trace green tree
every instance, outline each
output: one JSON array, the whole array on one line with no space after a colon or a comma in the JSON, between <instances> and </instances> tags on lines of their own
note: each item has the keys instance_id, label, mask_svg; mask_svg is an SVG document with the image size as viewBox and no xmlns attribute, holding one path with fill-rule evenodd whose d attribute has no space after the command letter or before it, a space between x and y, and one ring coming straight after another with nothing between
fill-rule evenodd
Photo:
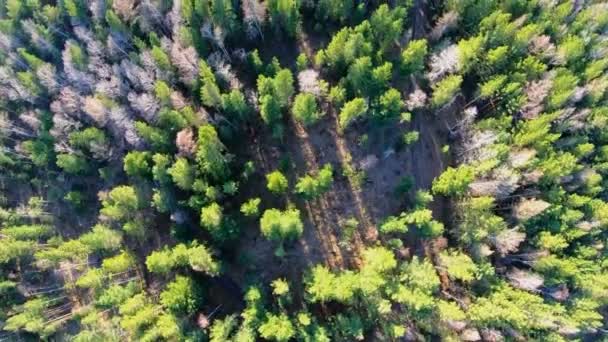
<instances>
[{"instance_id":1,"label":"green tree","mask_svg":"<svg viewBox=\"0 0 608 342\"><path fill-rule=\"evenodd\" d=\"M464 282L469 282L475 279L477 270L477 266L469 256L461 252L457 251L443 251L440 255L441 264L445 269L450 277L450 278L463 281Z\"/></svg>"},{"instance_id":2,"label":"green tree","mask_svg":"<svg viewBox=\"0 0 608 342\"><path fill-rule=\"evenodd\" d=\"M216 230L220 229L222 222L223 215L221 206L215 202L206 206L201 209L201 216L200 221L202 226L210 230Z\"/></svg>"},{"instance_id":3,"label":"green tree","mask_svg":"<svg viewBox=\"0 0 608 342\"><path fill-rule=\"evenodd\" d=\"M356 98L346 103L345 103L340 112L339 117L339 125L341 130L343 130L349 126L352 122L366 113L368 108L366 101L362 98Z\"/></svg>"},{"instance_id":4,"label":"green tree","mask_svg":"<svg viewBox=\"0 0 608 342\"><path fill-rule=\"evenodd\" d=\"M152 156L153 163L152 170L152 174L154 181L164 185L170 183L171 179L168 172L169 165L171 164L171 159L168 155L157 153Z\"/></svg>"},{"instance_id":5,"label":"green tree","mask_svg":"<svg viewBox=\"0 0 608 342\"><path fill-rule=\"evenodd\" d=\"M483 52L484 46L484 36L476 36L468 39L464 39L458 42L458 67L460 72L466 73L473 69L479 61Z\"/></svg>"},{"instance_id":6,"label":"green tree","mask_svg":"<svg viewBox=\"0 0 608 342\"><path fill-rule=\"evenodd\" d=\"M191 278L183 276L176 276L175 280L167 285L166 289L160 294L160 303L165 307L175 314L186 315L192 315L197 311L201 302L200 289L197 285Z\"/></svg>"},{"instance_id":7,"label":"green tree","mask_svg":"<svg viewBox=\"0 0 608 342\"><path fill-rule=\"evenodd\" d=\"M414 74L419 73L423 71L425 67L425 59L427 55L428 51L428 42L424 39L420 39L418 40L414 40L409 42L408 46L402 51L401 56L401 70L407 74Z\"/></svg>"},{"instance_id":8,"label":"green tree","mask_svg":"<svg viewBox=\"0 0 608 342\"><path fill-rule=\"evenodd\" d=\"M180 189L185 190L191 190L194 182L195 174L195 169L189 162L186 158L180 157L175 160L175 161L171 167L166 172L172 177L173 181Z\"/></svg>"},{"instance_id":9,"label":"green tree","mask_svg":"<svg viewBox=\"0 0 608 342\"><path fill-rule=\"evenodd\" d=\"M431 104L435 107L440 107L446 104L451 101L459 90L463 80L462 76L458 75L452 75L445 78L437 83L433 87L433 95L431 100Z\"/></svg>"},{"instance_id":10,"label":"green tree","mask_svg":"<svg viewBox=\"0 0 608 342\"><path fill-rule=\"evenodd\" d=\"M300 177L295 187L297 193L309 199L315 198L319 196L325 192L329 190L333 182L333 169L331 164L325 164L323 168L319 170L318 174L316 178L309 175L303 176L305 177Z\"/></svg>"},{"instance_id":11,"label":"green tree","mask_svg":"<svg viewBox=\"0 0 608 342\"><path fill-rule=\"evenodd\" d=\"M207 106L212 107L218 107L222 104L222 100L220 90L217 84L215 76L212 70L205 61L201 59L199 62L199 74L201 82L200 94L202 103Z\"/></svg>"},{"instance_id":12,"label":"green tree","mask_svg":"<svg viewBox=\"0 0 608 342\"><path fill-rule=\"evenodd\" d=\"M405 105L402 100L400 92L393 88L391 88L382 94L377 105L377 109L375 112L377 118L382 120L391 119L398 117L401 113Z\"/></svg>"},{"instance_id":13,"label":"green tree","mask_svg":"<svg viewBox=\"0 0 608 342\"><path fill-rule=\"evenodd\" d=\"M303 232L303 224L300 218L300 212L296 209L290 209L285 211L281 211L277 209L268 209L263 214L260 220L260 226L262 234L268 239L279 242L279 247L276 252L277 256L281 256L284 254L283 247L283 243L299 238Z\"/></svg>"},{"instance_id":14,"label":"green tree","mask_svg":"<svg viewBox=\"0 0 608 342\"><path fill-rule=\"evenodd\" d=\"M146 151L131 151L124 156L123 162L123 166L124 170L129 176L134 177L145 177L149 175L151 170L150 161L150 152Z\"/></svg>"},{"instance_id":15,"label":"green tree","mask_svg":"<svg viewBox=\"0 0 608 342\"><path fill-rule=\"evenodd\" d=\"M391 9L387 4L381 4L374 12L369 20L370 24L376 44L379 46L381 54L385 52L390 46L396 44L402 34L403 28L403 21L406 16L406 8L399 6L397 6Z\"/></svg>"},{"instance_id":16,"label":"green tree","mask_svg":"<svg viewBox=\"0 0 608 342\"><path fill-rule=\"evenodd\" d=\"M238 120L243 121L247 119L249 115L250 110L248 105L242 92L237 89L232 89L229 93L221 95L222 103L222 110L226 113L231 117L235 118Z\"/></svg>"},{"instance_id":17,"label":"green tree","mask_svg":"<svg viewBox=\"0 0 608 342\"><path fill-rule=\"evenodd\" d=\"M199 169L205 174L209 175L214 179L219 180L227 178L228 174L228 158L225 153L225 148L220 140L214 127L208 124L206 124L199 127L197 146L196 159Z\"/></svg>"},{"instance_id":18,"label":"green tree","mask_svg":"<svg viewBox=\"0 0 608 342\"><path fill-rule=\"evenodd\" d=\"M58 167L62 168L66 172L72 174L80 174L84 173L89 170L89 166L85 158L74 154L58 154L56 163Z\"/></svg>"},{"instance_id":19,"label":"green tree","mask_svg":"<svg viewBox=\"0 0 608 342\"><path fill-rule=\"evenodd\" d=\"M469 184L474 180L475 174L475 170L472 166L466 165L462 165L457 168L448 167L440 176L433 181L432 187L433 193L450 196L455 195L462 195L467 189Z\"/></svg>"},{"instance_id":20,"label":"green tree","mask_svg":"<svg viewBox=\"0 0 608 342\"><path fill-rule=\"evenodd\" d=\"M106 199L102 201L101 214L115 220L119 220L130 217L132 215L139 209L140 205L136 190L131 186L118 186L110 191Z\"/></svg>"},{"instance_id":21,"label":"green tree","mask_svg":"<svg viewBox=\"0 0 608 342\"><path fill-rule=\"evenodd\" d=\"M267 5L271 25L276 29L282 29L291 37L295 37L298 31L298 28L300 24L300 12L299 14L300 1L296 0L268 0Z\"/></svg>"},{"instance_id":22,"label":"green tree","mask_svg":"<svg viewBox=\"0 0 608 342\"><path fill-rule=\"evenodd\" d=\"M280 171L276 170L266 175L267 185L268 190L276 194L281 194L286 192L288 188L288 180Z\"/></svg>"},{"instance_id":23,"label":"green tree","mask_svg":"<svg viewBox=\"0 0 608 342\"><path fill-rule=\"evenodd\" d=\"M242 214L248 217L255 217L259 215L259 206L261 202L261 198L251 198L246 202L242 204L240 210Z\"/></svg>"},{"instance_id":24,"label":"green tree","mask_svg":"<svg viewBox=\"0 0 608 342\"><path fill-rule=\"evenodd\" d=\"M317 103L315 98L313 94L307 93L299 93L295 98L292 109L292 113L295 119L300 122L307 126L311 125L318 121L322 117L323 113L318 110Z\"/></svg>"},{"instance_id":25,"label":"green tree","mask_svg":"<svg viewBox=\"0 0 608 342\"><path fill-rule=\"evenodd\" d=\"M260 336L265 339L280 342L284 342L288 341L295 336L295 329L288 316L284 313L279 315L269 314L268 313L265 321L258 329Z\"/></svg>"}]
</instances>

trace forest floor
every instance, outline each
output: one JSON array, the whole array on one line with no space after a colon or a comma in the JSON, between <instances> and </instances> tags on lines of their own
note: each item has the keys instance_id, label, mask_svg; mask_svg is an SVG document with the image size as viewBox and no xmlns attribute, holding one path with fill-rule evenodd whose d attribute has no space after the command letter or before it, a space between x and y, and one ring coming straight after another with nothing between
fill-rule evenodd
<instances>
[{"instance_id":1,"label":"forest floor","mask_svg":"<svg viewBox=\"0 0 608 342\"><path fill-rule=\"evenodd\" d=\"M253 196L262 194L262 210L274 207L284 209L291 205L299 209L305 225L303 237L287 249L287 256L281 260L274 255L276 245L260 236L257 221L243 231L238 249L248 261L246 269L234 269L235 273L231 275L238 282L245 281L245 273L254 274L258 280L270 281L283 276L298 283L303 271L312 265L322 263L333 269L354 268L360 266L360 251L366 246L373 244L377 237L377 227L386 217L397 214L406 207L416 189L429 189L433 179L443 171L447 162L441 150L447 136L439 119L427 113L415 114L410 124L393 124L382 127L372 127L372 123L353 125L343 136L337 132L337 113L329 110L325 117L315 125L306 128L293 121L289 122L283 141L273 140L263 126L257 127L256 132L243 143L247 146L246 157L254 162L257 169L252 188L244 190ZM314 174L327 163L333 165L334 181L331 190L314 200L304 200L290 193L282 196L273 195L266 188L265 174L289 165L287 175L292 190L298 178L308 174ZM403 253L421 255L426 253L421 240L414 236L408 236ZM420 131L419 142L395 151L395 146L404 133L411 130ZM357 170L365 170L365 180L360 183L343 174L346 164ZM395 190L405 176L411 177L414 182L412 190L405 194L398 194ZM431 206L436 215L442 216L446 205L439 198ZM351 231L345 223L352 218L358 221L357 227ZM361 143L362 132L368 132L367 143Z\"/></svg>"},{"instance_id":2,"label":"forest floor","mask_svg":"<svg viewBox=\"0 0 608 342\"><path fill-rule=\"evenodd\" d=\"M377 240L377 226L388 216L399 214L410 203L416 190L421 189L430 190L432 182L449 164L449 156L441 151L448 139L447 124L452 111L438 115L426 112L414 114L411 123L399 124L392 123L380 127L372 122L355 124L343 134L338 133L337 112L324 105L325 117L309 128L289 119L282 142L272 139L268 130L259 120L248 137L243 137L243 160L252 160L258 168L249 189L242 189L244 198L258 196L262 197L262 209L294 207L299 208L305 226L302 238L286 248L287 254L282 260L273 255L277 245L260 236L258 219L244 229L236 247L238 261L227 273L236 283L245 284L252 281L265 283L281 277L291 280L293 286L300 287L303 272L314 264L324 264L333 269L357 268L360 264L360 251ZM327 163L333 165L334 181L331 189L317 199L307 201L291 193L299 177L315 173ZM291 42L290 46L282 46L269 42L260 52L264 57L276 56L282 61L294 61L298 50L312 58L313 52L327 44L327 37L320 36L309 30L298 42ZM287 175L290 183L290 192L282 196L273 195L266 188L265 174L287 167ZM415 17L414 29L410 34L415 38L423 37L428 29L425 0L417 0L413 9ZM411 254L432 256L428 245L413 232L406 237L401 255ZM449 215L448 204L443 198L436 198L431 205L435 218L445 223ZM400 150L395 148L404 133L413 130L419 131L419 141ZM365 180L360 183L342 173L347 165L356 170L364 170ZM406 194L397 194L396 189L404 177L412 177L413 188ZM405 98L415 85L404 81L400 88ZM347 220L355 218L358 224L354 230L348 228Z\"/></svg>"}]
</instances>

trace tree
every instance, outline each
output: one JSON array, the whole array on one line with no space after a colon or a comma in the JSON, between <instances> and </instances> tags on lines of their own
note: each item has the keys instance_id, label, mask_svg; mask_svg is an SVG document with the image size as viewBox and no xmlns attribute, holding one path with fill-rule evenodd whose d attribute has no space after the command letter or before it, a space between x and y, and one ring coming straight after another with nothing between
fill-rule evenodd
<instances>
[{"instance_id":1,"label":"tree","mask_svg":"<svg viewBox=\"0 0 608 342\"><path fill-rule=\"evenodd\" d=\"M437 83L433 87L433 95L431 100L431 104L435 107L440 107L446 104L452 100L456 94L460 89L461 84L463 80L462 76L458 75L452 75L445 78Z\"/></svg>"},{"instance_id":2,"label":"tree","mask_svg":"<svg viewBox=\"0 0 608 342\"><path fill-rule=\"evenodd\" d=\"M399 6L397 6L391 9L387 4L381 4L374 12L369 20L372 31L373 32L374 40L380 49L380 53L382 54L392 45L396 44L402 33L403 27L403 20L406 16L406 8Z\"/></svg>"},{"instance_id":3,"label":"tree","mask_svg":"<svg viewBox=\"0 0 608 342\"><path fill-rule=\"evenodd\" d=\"M224 112L238 120L243 121L247 119L249 115L250 110L248 105L242 92L237 89L232 89L229 93L221 95L222 103L222 108Z\"/></svg>"},{"instance_id":4,"label":"tree","mask_svg":"<svg viewBox=\"0 0 608 342\"><path fill-rule=\"evenodd\" d=\"M398 117L401 113L404 107L404 103L402 99L399 91L393 88L391 88L381 95L375 113L378 119L383 120L392 119Z\"/></svg>"},{"instance_id":5,"label":"tree","mask_svg":"<svg viewBox=\"0 0 608 342\"><path fill-rule=\"evenodd\" d=\"M204 60L199 60L199 73L201 81L201 85L200 92L201 100L204 105L211 107L219 107L222 103L221 93L217 84L215 76L212 70Z\"/></svg>"},{"instance_id":6,"label":"tree","mask_svg":"<svg viewBox=\"0 0 608 342\"><path fill-rule=\"evenodd\" d=\"M457 195L462 195L467 189L469 184L474 180L475 174L475 170L472 166L466 165L462 165L457 168L448 167L440 176L433 181L432 187L433 193L450 196Z\"/></svg>"},{"instance_id":7,"label":"tree","mask_svg":"<svg viewBox=\"0 0 608 342\"><path fill-rule=\"evenodd\" d=\"M199 131L197 145L196 161L200 170L214 179L219 180L227 178L228 174L228 159L225 153L225 148L220 140L214 127L208 124L206 124L199 127Z\"/></svg>"},{"instance_id":8,"label":"tree","mask_svg":"<svg viewBox=\"0 0 608 342\"><path fill-rule=\"evenodd\" d=\"M268 190L276 194L281 194L286 192L288 188L288 180L280 171L276 170L266 175L267 185Z\"/></svg>"},{"instance_id":9,"label":"tree","mask_svg":"<svg viewBox=\"0 0 608 342\"><path fill-rule=\"evenodd\" d=\"M280 342L285 342L290 340L295 334L295 329L292 324L287 315L283 313L279 315L269 314L268 313L265 321L258 329L261 336L265 339Z\"/></svg>"},{"instance_id":10,"label":"tree","mask_svg":"<svg viewBox=\"0 0 608 342\"><path fill-rule=\"evenodd\" d=\"M167 274L177 265L172 255L171 250L165 248L164 250L158 251L154 251L146 257L146 264L148 271L154 273Z\"/></svg>"},{"instance_id":11,"label":"tree","mask_svg":"<svg viewBox=\"0 0 608 342\"><path fill-rule=\"evenodd\" d=\"M134 177L146 177L151 172L150 165L150 153L146 151L131 151L125 156L123 160L124 170L129 176Z\"/></svg>"},{"instance_id":12,"label":"tree","mask_svg":"<svg viewBox=\"0 0 608 342\"><path fill-rule=\"evenodd\" d=\"M296 185L296 193L301 195L308 199L312 199L317 197L329 190L333 182L333 169L331 164L325 164L323 168L319 171L317 177L315 178L309 175L299 178L299 179Z\"/></svg>"},{"instance_id":13,"label":"tree","mask_svg":"<svg viewBox=\"0 0 608 342\"><path fill-rule=\"evenodd\" d=\"M201 209L201 216L200 221L202 226L212 231L220 229L222 222L223 213L222 215L222 209L220 205L214 202L206 206Z\"/></svg>"},{"instance_id":14,"label":"tree","mask_svg":"<svg viewBox=\"0 0 608 342\"><path fill-rule=\"evenodd\" d=\"M240 209L241 213L248 217L255 217L259 215L259 206L261 202L261 198L254 198L250 199L246 202L242 204Z\"/></svg>"},{"instance_id":15,"label":"tree","mask_svg":"<svg viewBox=\"0 0 608 342\"><path fill-rule=\"evenodd\" d=\"M461 73L467 73L476 65L480 58L483 51L484 45L484 36L476 36L471 38L461 40L458 44L458 68Z\"/></svg>"},{"instance_id":16,"label":"tree","mask_svg":"<svg viewBox=\"0 0 608 342\"><path fill-rule=\"evenodd\" d=\"M546 325L547 319L558 322L565 309L561 305L545 303L541 297L522 290L518 290L511 287L506 284L501 284L487 297L480 297L469 307L468 314L470 319L475 323L486 327L505 328L512 328L520 332L526 332L536 329L544 330L549 327Z\"/></svg>"},{"instance_id":17,"label":"tree","mask_svg":"<svg viewBox=\"0 0 608 342\"><path fill-rule=\"evenodd\" d=\"M354 121L365 114L367 110L367 105L366 101L362 98L356 98L346 103L345 103L340 112L339 117L339 121L340 129L343 130L346 128Z\"/></svg>"},{"instance_id":18,"label":"tree","mask_svg":"<svg viewBox=\"0 0 608 342\"><path fill-rule=\"evenodd\" d=\"M300 212L296 209L290 209L285 211L281 211L277 209L268 209L263 214L260 220L260 226L262 234L268 239L279 242L279 247L276 252L277 256L281 256L284 254L283 247L283 243L297 239L303 234L303 224L300 218Z\"/></svg>"},{"instance_id":19,"label":"tree","mask_svg":"<svg viewBox=\"0 0 608 342\"><path fill-rule=\"evenodd\" d=\"M322 117L323 113L318 110L316 100L313 94L307 93L299 93L295 98L294 103L292 109L292 113L295 119L307 126L311 125L318 121Z\"/></svg>"},{"instance_id":20,"label":"tree","mask_svg":"<svg viewBox=\"0 0 608 342\"><path fill-rule=\"evenodd\" d=\"M425 59L427 55L428 51L428 44L426 39L420 39L418 40L414 40L409 42L408 46L402 51L401 56L401 69L407 74L415 74L419 73L423 71L425 66Z\"/></svg>"},{"instance_id":21,"label":"tree","mask_svg":"<svg viewBox=\"0 0 608 342\"><path fill-rule=\"evenodd\" d=\"M585 54L585 49L586 45L584 39L578 36L568 35L558 47L558 55L568 64L579 63L584 58Z\"/></svg>"},{"instance_id":22,"label":"tree","mask_svg":"<svg viewBox=\"0 0 608 342\"><path fill-rule=\"evenodd\" d=\"M66 172L72 174L81 174L85 172L90 168L85 158L74 154L58 154L57 157L57 166L61 168Z\"/></svg>"},{"instance_id":23,"label":"tree","mask_svg":"<svg viewBox=\"0 0 608 342\"><path fill-rule=\"evenodd\" d=\"M283 108L287 106L289 102L295 91L293 84L293 75L289 69L282 69L274 76L273 84L278 101Z\"/></svg>"},{"instance_id":24,"label":"tree","mask_svg":"<svg viewBox=\"0 0 608 342\"><path fill-rule=\"evenodd\" d=\"M295 37L300 23L300 15L299 10L300 2L296 0L271 0L267 2L267 6L270 18L270 24L277 30L283 28L289 37Z\"/></svg>"},{"instance_id":25,"label":"tree","mask_svg":"<svg viewBox=\"0 0 608 342\"><path fill-rule=\"evenodd\" d=\"M102 201L102 205L101 214L115 220L120 220L131 216L139 209L140 205L137 194L134 188L130 186L118 186L111 190L106 199Z\"/></svg>"},{"instance_id":26,"label":"tree","mask_svg":"<svg viewBox=\"0 0 608 342\"><path fill-rule=\"evenodd\" d=\"M160 294L160 303L165 307L175 314L186 315L191 315L195 313L201 302L200 289L191 278L183 276L176 276L175 280L167 285L166 289Z\"/></svg>"},{"instance_id":27,"label":"tree","mask_svg":"<svg viewBox=\"0 0 608 342\"><path fill-rule=\"evenodd\" d=\"M175 161L171 167L166 172L172 177L173 181L180 189L185 190L191 190L194 182L195 174L195 170L194 166L190 165L188 159L180 157L175 160Z\"/></svg>"},{"instance_id":28,"label":"tree","mask_svg":"<svg viewBox=\"0 0 608 342\"><path fill-rule=\"evenodd\" d=\"M461 252L457 251L443 251L440 255L441 264L446 270L450 278L463 281L464 282L469 282L475 279L477 271L477 266L469 256Z\"/></svg>"},{"instance_id":29,"label":"tree","mask_svg":"<svg viewBox=\"0 0 608 342\"><path fill-rule=\"evenodd\" d=\"M90 232L83 234L78 238L83 244L89 247L92 251L101 253L106 252L114 251L119 249L121 245L122 241L122 236L119 232L101 224L96 224Z\"/></svg>"}]
</instances>

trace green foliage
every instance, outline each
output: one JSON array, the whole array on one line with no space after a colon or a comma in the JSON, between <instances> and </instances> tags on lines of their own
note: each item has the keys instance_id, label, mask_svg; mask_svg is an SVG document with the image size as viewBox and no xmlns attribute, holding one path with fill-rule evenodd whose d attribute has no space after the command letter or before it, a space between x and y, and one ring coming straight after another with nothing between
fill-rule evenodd
<instances>
[{"instance_id":1,"label":"green foliage","mask_svg":"<svg viewBox=\"0 0 608 342\"><path fill-rule=\"evenodd\" d=\"M309 175L303 176L305 177L300 177L295 187L295 192L301 195L305 198L310 199L316 198L325 192L329 190L333 182L333 167L329 164L325 164L322 169L320 169L316 178Z\"/></svg>"},{"instance_id":2,"label":"green foliage","mask_svg":"<svg viewBox=\"0 0 608 342\"><path fill-rule=\"evenodd\" d=\"M244 215L248 217L255 217L259 215L259 206L261 202L261 198L252 198L247 201L241 205L240 211Z\"/></svg>"},{"instance_id":3,"label":"green foliage","mask_svg":"<svg viewBox=\"0 0 608 342\"><path fill-rule=\"evenodd\" d=\"M199 127L198 139L197 144L196 160L200 171L216 180L224 179L229 175L228 170L228 158L226 155L224 146L220 140L214 127L208 124L206 124Z\"/></svg>"},{"instance_id":4,"label":"green foliage","mask_svg":"<svg viewBox=\"0 0 608 342\"><path fill-rule=\"evenodd\" d=\"M146 151L132 151L125 155L123 160L124 170L129 176L134 177L145 177L150 174L151 169L150 162L150 153Z\"/></svg>"},{"instance_id":5,"label":"green foliage","mask_svg":"<svg viewBox=\"0 0 608 342\"><path fill-rule=\"evenodd\" d=\"M140 121L135 122L135 127L139 136L141 136L143 140L150 144L154 150L159 151L163 151L168 150L172 143L169 134L165 131L159 128L154 127Z\"/></svg>"},{"instance_id":6,"label":"green foliage","mask_svg":"<svg viewBox=\"0 0 608 342\"><path fill-rule=\"evenodd\" d=\"M286 192L288 188L288 179L278 170L276 170L266 175L267 187L270 191L276 194L282 194Z\"/></svg>"},{"instance_id":7,"label":"green foliage","mask_svg":"<svg viewBox=\"0 0 608 342\"><path fill-rule=\"evenodd\" d=\"M440 255L441 264L446 270L450 278L458 280L465 282L469 282L475 279L475 274L477 270L477 267L471 258L467 255L461 252L455 251L451 251L445 252L444 250Z\"/></svg>"},{"instance_id":8,"label":"green foliage","mask_svg":"<svg viewBox=\"0 0 608 342\"><path fill-rule=\"evenodd\" d=\"M199 73L201 84L200 92L201 102L205 105L211 107L217 107L222 104L222 100L219 87L218 87L214 73L208 65L204 60L199 60Z\"/></svg>"},{"instance_id":9,"label":"green foliage","mask_svg":"<svg viewBox=\"0 0 608 342\"><path fill-rule=\"evenodd\" d=\"M462 195L466 191L469 184L474 180L475 174L475 169L472 167L467 165L463 165L456 168L448 167L440 176L433 181L432 188L434 193L443 195L452 196Z\"/></svg>"},{"instance_id":10,"label":"green foliage","mask_svg":"<svg viewBox=\"0 0 608 342\"><path fill-rule=\"evenodd\" d=\"M435 107L441 107L450 102L455 96L460 89L463 79L460 75L452 75L445 78L434 85L433 86L433 96L431 100L431 104Z\"/></svg>"},{"instance_id":11,"label":"green foliage","mask_svg":"<svg viewBox=\"0 0 608 342\"><path fill-rule=\"evenodd\" d=\"M344 130L358 118L363 116L367 111L368 107L366 101L362 98L356 98L346 103L345 103L340 112L339 117L339 121L340 129Z\"/></svg>"},{"instance_id":12,"label":"green foliage","mask_svg":"<svg viewBox=\"0 0 608 342\"><path fill-rule=\"evenodd\" d=\"M219 264L213 258L212 254L208 248L195 242L188 246L184 244L179 244L171 249L166 248L162 250L152 252L146 259L146 265L149 271L154 273L167 274L175 268L190 266L194 271L204 272L209 275L214 276L219 274Z\"/></svg>"},{"instance_id":13,"label":"green foliage","mask_svg":"<svg viewBox=\"0 0 608 342\"><path fill-rule=\"evenodd\" d=\"M195 313L201 303L200 290L196 284L191 278L183 276L176 276L175 280L167 285L166 289L160 294L160 303L173 313L183 315L191 315Z\"/></svg>"},{"instance_id":14,"label":"green foliage","mask_svg":"<svg viewBox=\"0 0 608 342\"><path fill-rule=\"evenodd\" d=\"M223 214L222 213L222 209L220 205L216 203L212 203L206 206L201 209L201 216L200 221L202 226L210 230L218 230L221 226Z\"/></svg>"},{"instance_id":15,"label":"green foliage","mask_svg":"<svg viewBox=\"0 0 608 342\"><path fill-rule=\"evenodd\" d=\"M299 238L303 232L303 224L300 218L300 211L296 209L289 209L285 211L281 211L277 209L268 209L263 214L260 220L260 227L262 234L265 238L281 243L277 253L280 257L283 242L289 242Z\"/></svg>"},{"instance_id":16,"label":"green foliage","mask_svg":"<svg viewBox=\"0 0 608 342\"><path fill-rule=\"evenodd\" d=\"M295 334L295 329L288 316L284 314L276 315L268 314L265 321L258 329L261 337L268 340L280 342L285 342L290 340Z\"/></svg>"},{"instance_id":17,"label":"green foliage","mask_svg":"<svg viewBox=\"0 0 608 342\"><path fill-rule=\"evenodd\" d=\"M194 182L195 174L195 167L190 164L187 158L180 157L176 159L171 168L167 169L167 172L171 177L173 181L180 189L185 190L191 190Z\"/></svg>"},{"instance_id":18,"label":"green foliage","mask_svg":"<svg viewBox=\"0 0 608 342\"><path fill-rule=\"evenodd\" d=\"M477 36L469 39L459 41L458 46L458 66L459 70L463 73L469 72L478 63L484 48L484 38L481 36ZM462 80L461 79L458 86L455 86L459 87Z\"/></svg>"},{"instance_id":19,"label":"green foliage","mask_svg":"<svg viewBox=\"0 0 608 342\"><path fill-rule=\"evenodd\" d=\"M420 72L424 70L425 64L425 58L428 52L428 45L427 40L423 39L416 40L410 41L406 48L402 50L401 57L401 68L404 73L409 74L415 74Z\"/></svg>"},{"instance_id":20,"label":"green foliage","mask_svg":"<svg viewBox=\"0 0 608 342\"><path fill-rule=\"evenodd\" d=\"M136 192L134 188L130 186L118 186L110 191L106 199L102 201L102 208L100 212L103 215L115 220L120 220L131 216L140 206L139 200Z\"/></svg>"},{"instance_id":21,"label":"green foliage","mask_svg":"<svg viewBox=\"0 0 608 342\"><path fill-rule=\"evenodd\" d=\"M222 110L230 116L242 121L246 120L249 115L250 109L248 105L242 92L237 89L232 89L229 93L221 95L222 105Z\"/></svg>"},{"instance_id":22,"label":"green foliage","mask_svg":"<svg viewBox=\"0 0 608 342\"><path fill-rule=\"evenodd\" d=\"M386 4L381 4L374 12L369 20L375 43L378 45L380 54L382 54L390 47L395 44L401 36L403 29L403 21L406 16L406 10L404 7L398 6L391 8Z\"/></svg>"},{"instance_id":23,"label":"green foliage","mask_svg":"<svg viewBox=\"0 0 608 342\"><path fill-rule=\"evenodd\" d=\"M293 76L288 69L280 69L273 78L262 75L259 75L257 81L257 85L259 96L260 114L265 123L274 128L279 122L282 116L282 110L288 106L289 102L295 91L293 84Z\"/></svg>"},{"instance_id":24,"label":"green foliage","mask_svg":"<svg viewBox=\"0 0 608 342\"><path fill-rule=\"evenodd\" d=\"M172 65L170 61L169 57L161 48L157 46L153 46L150 52L153 59L156 64L160 69L165 71L169 71L172 69Z\"/></svg>"},{"instance_id":25,"label":"green foliage","mask_svg":"<svg viewBox=\"0 0 608 342\"><path fill-rule=\"evenodd\" d=\"M271 25L277 30L281 29L284 30L287 35L291 37L295 37L299 29L300 23L300 12L299 14L300 1L294 0L268 0L267 6Z\"/></svg>"},{"instance_id":26,"label":"green foliage","mask_svg":"<svg viewBox=\"0 0 608 342\"><path fill-rule=\"evenodd\" d=\"M295 119L307 126L311 125L318 121L324 114L318 110L316 100L313 94L307 93L300 93L295 97L292 109L292 113Z\"/></svg>"},{"instance_id":27,"label":"green foliage","mask_svg":"<svg viewBox=\"0 0 608 342\"><path fill-rule=\"evenodd\" d=\"M391 88L380 96L376 111L374 111L375 117L382 120L393 119L399 117L404 107L400 92L397 89Z\"/></svg>"},{"instance_id":28,"label":"green foliage","mask_svg":"<svg viewBox=\"0 0 608 342\"><path fill-rule=\"evenodd\" d=\"M579 78L575 75L569 70L565 68L558 68L552 82L552 88L547 101L549 108L553 109L557 109L565 105L570 97L573 93L578 83Z\"/></svg>"},{"instance_id":29,"label":"green foliage","mask_svg":"<svg viewBox=\"0 0 608 342\"><path fill-rule=\"evenodd\" d=\"M74 154L58 154L57 157L56 165L66 172L72 174L80 174L85 173L89 170L89 166L85 158Z\"/></svg>"},{"instance_id":30,"label":"green foliage","mask_svg":"<svg viewBox=\"0 0 608 342\"><path fill-rule=\"evenodd\" d=\"M554 321L559 319L564 310L562 306L558 304L548 304L544 303L542 297L537 296L521 290L517 290L512 288L507 285L503 285L494 290L488 298L481 297L469 308L468 313L469 318L476 324L490 327L503 328L513 328L523 332L527 332L533 329L547 329L547 319Z\"/></svg>"}]
</instances>

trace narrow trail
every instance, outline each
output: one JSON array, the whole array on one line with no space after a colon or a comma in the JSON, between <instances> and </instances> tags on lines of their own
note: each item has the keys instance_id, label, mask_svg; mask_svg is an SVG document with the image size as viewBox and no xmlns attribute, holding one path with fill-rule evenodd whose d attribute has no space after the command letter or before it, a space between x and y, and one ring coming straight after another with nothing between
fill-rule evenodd
<instances>
[{"instance_id":1,"label":"narrow trail","mask_svg":"<svg viewBox=\"0 0 608 342\"><path fill-rule=\"evenodd\" d=\"M447 116L439 117L433 113L424 111L413 117L413 127L420 132L421 141L412 150L412 160L416 160L414 178L424 188L430 189L433 179L439 176L446 167L441 150L441 146L446 143L448 134L445 123ZM446 247L445 238L441 237L427 243L420 241L424 250L423 254L431 260L436 267L440 279L443 293L447 293L450 283L447 273L439 265L439 252ZM426 37L430 27L428 16L428 0L414 0L413 9L413 22L412 39L421 39ZM444 223L449 222L449 203L447 198L435 198L431 205L434 218ZM412 85L413 89L421 87L416 79L412 78Z\"/></svg>"}]
</instances>

